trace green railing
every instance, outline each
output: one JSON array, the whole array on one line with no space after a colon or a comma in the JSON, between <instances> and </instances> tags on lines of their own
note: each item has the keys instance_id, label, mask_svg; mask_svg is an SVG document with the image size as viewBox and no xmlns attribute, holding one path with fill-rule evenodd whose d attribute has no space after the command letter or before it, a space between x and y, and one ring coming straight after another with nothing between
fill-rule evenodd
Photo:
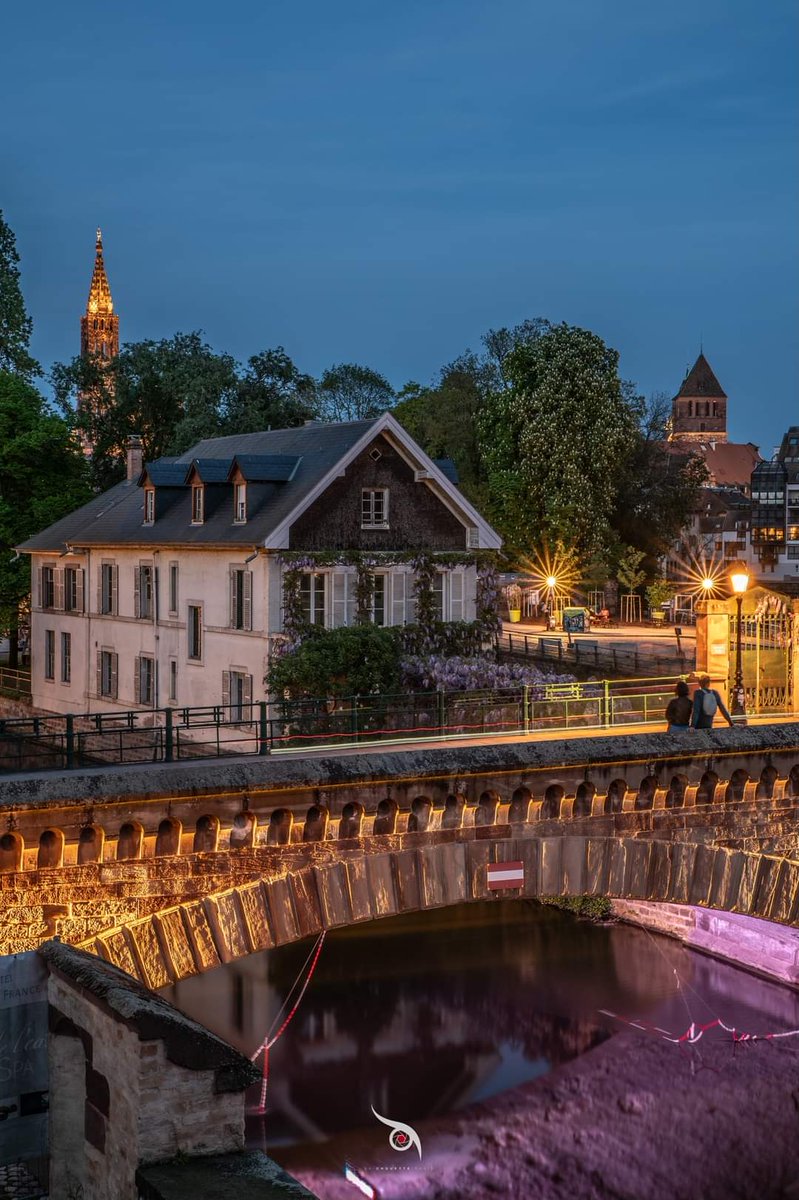
<instances>
[{"instance_id":1,"label":"green railing","mask_svg":"<svg viewBox=\"0 0 799 1200\"><path fill-rule=\"evenodd\" d=\"M59 715L0 719L0 771L69 770L77 767L173 761L237 755L261 755L315 748L359 747L379 743L409 743L454 739L488 739L509 735L532 736L582 730L663 723L665 707L673 693L675 677L665 678L543 684L491 691L427 692L274 702Z\"/></svg>"}]
</instances>

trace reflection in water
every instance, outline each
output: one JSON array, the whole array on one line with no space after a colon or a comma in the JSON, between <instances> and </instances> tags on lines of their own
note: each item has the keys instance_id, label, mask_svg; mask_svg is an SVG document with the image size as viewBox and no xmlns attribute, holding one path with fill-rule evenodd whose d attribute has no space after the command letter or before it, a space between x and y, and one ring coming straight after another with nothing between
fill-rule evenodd
<instances>
[{"instance_id":1,"label":"reflection in water","mask_svg":"<svg viewBox=\"0 0 799 1200\"><path fill-rule=\"evenodd\" d=\"M303 1156L299 1145L375 1125L369 1106L413 1124L487 1098L525 1082L586 1051L620 1027L598 1010L651 1018L681 1033L691 1004L701 1020L712 1010L744 1025L782 1027L797 1019L797 998L791 993L686 950L673 941L624 925L596 926L529 901L498 901L394 918L328 934L314 978L295 1020L271 1052L266 1119L252 1115L247 1123L250 1143L270 1149L292 1143L295 1168ZM254 1052L306 962L310 941L251 956L163 991L167 997L249 1055ZM258 1087L249 1096L252 1109L258 1101Z\"/></svg>"}]
</instances>

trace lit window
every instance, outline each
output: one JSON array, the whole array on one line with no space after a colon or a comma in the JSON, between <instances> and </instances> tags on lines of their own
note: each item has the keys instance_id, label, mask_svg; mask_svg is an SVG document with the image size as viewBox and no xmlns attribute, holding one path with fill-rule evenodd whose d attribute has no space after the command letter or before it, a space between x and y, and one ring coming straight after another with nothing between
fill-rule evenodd
<instances>
[{"instance_id":1,"label":"lit window","mask_svg":"<svg viewBox=\"0 0 799 1200\"><path fill-rule=\"evenodd\" d=\"M144 492L144 524L153 524L155 519L155 490L152 488L146 488Z\"/></svg>"},{"instance_id":2,"label":"lit window","mask_svg":"<svg viewBox=\"0 0 799 1200\"><path fill-rule=\"evenodd\" d=\"M196 485L192 487L192 517L191 519L193 524L199 524L203 523L204 517L204 487L201 485Z\"/></svg>"},{"instance_id":3,"label":"lit window","mask_svg":"<svg viewBox=\"0 0 799 1200\"><path fill-rule=\"evenodd\" d=\"M388 489L362 489L362 528L388 528Z\"/></svg>"}]
</instances>

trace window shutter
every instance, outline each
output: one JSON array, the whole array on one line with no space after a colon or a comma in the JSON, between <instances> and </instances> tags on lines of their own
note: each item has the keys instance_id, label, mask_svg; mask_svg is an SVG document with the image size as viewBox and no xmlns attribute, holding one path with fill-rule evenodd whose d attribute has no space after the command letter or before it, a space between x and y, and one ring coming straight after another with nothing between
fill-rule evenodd
<instances>
[{"instance_id":1,"label":"window shutter","mask_svg":"<svg viewBox=\"0 0 799 1200\"><path fill-rule=\"evenodd\" d=\"M118 612L118 567L115 563L111 569L111 611L115 616Z\"/></svg>"},{"instance_id":2,"label":"window shutter","mask_svg":"<svg viewBox=\"0 0 799 1200\"><path fill-rule=\"evenodd\" d=\"M236 617L238 594L238 571L233 567L229 567L229 628L236 628Z\"/></svg>"},{"instance_id":3,"label":"window shutter","mask_svg":"<svg viewBox=\"0 0 799 1200\"><path fill-rule=\"evenodd\" d=\"M406 616L406 572L392 572L391 615L391 625L401 626L405 624Z\"/></svg>"},{"instance_id":4,"label":"window shutter","mask_svg":"<svg viewBox=\"0 0 799 1200\"><path fill-rule=\"evenodd\" d=\"M134 616L138 619L141 615L141 571L140 567L134 567Z\"/></svg>"},{"instance_id":5,"label":"window shutter","mask_svg":"<svg viewBox=\"0 0 799 1200\"><path fill-rule=\"evenodd\" d=\"M111 653L111 695L113 699L117 699L118 695L118 653Z\"/></svg>"},{"instance_id":6,"label":"window shutter","mask_svg":"<svg viewBox=\"0 0 799 1200\"><path fill-rule=\"evenodd\" d=\"M136 656L134 662L134 699L137 704L141 702L141 656Z\"/></svg>"},{"instance_id":7,"label":"window shutter","mask_svg":"<svg viewBox=\"0 0 799 1200\"><path fill-rule=\"evenodd\" d=\"M102 696L102 651L97 651L97 673L96 692L97 696Z\"/></svg>"},{"instance_id":8,"label":"window shutter","mask_svg":"<svg viewBox=\"0 0 799 1200\"><path fill-rule=\"evenodd\" d=\"M96 597L96 613L101 614L103 610L102 602L104 570L101 564L98 574Z\"/></svg>"},{"instance_id":9,"label":"window shutter","mask_svg":"<svg viewBox=\"0 0 799 1200\"><path fill-rule=\"evenodd\" d=\"M244 675L243 699L243 703L245 707L244 715L246 719L251 719L252 715L251 711L252 699L252 675Z\"/></svg>"},{"instance_id":10,"label":"window shutter","mask_svg":"<svg viewBox=\"0 0 799 1200\"><path fill-rule=\"evenodd\" d=\"M76 573L76 611L80 613L84 612L85 604L85 569L79 569Z\"/></svg>"},{"instance_id":11,"label":"window shutter","mask_svg":"<svg viewBox=\"0 0 799 1200\"><path fill-rule=\"evenodd\" d=\"M414 624L416 620L416 613L415 576L409 575L406 582L405 619L407 624Z\"/></svg>"},{"instance_id":12,"label":"window shutter","mask_svg":"<svg viewBox=\"0 0 799 1200\"><path fill-rule=\"evenodd\" d=\"M347 607L346 603L347 589L347 577L345 573L340 571L334 571L332 578L332 628L338 628L344 626L347 622Z\"/></svg>"},{"instance_id":13,"label":"window shutter","mask_svg":"<svg viewBox=\"0 0 799 1200\"><path fill-rule=\"evenodd\" d=\"M345 574L346 604L346 624L353 627L356 623L357 615L356 576L352 571Z\"/></svg>"},{"instance_id":14,"label":"window shutter","mask_svg":"<svg viewBox=\"0 0 799 1200\"><path fill-rule=\"evenodd\" d=\"M64 572L62 568L54 572L55 578L55 595L54 608L61 610L64 608Z\"/></svg>"},{"instance_id":15,"label":"window shutter","mask_svg":"<svg viewBox=\"0 0 799 1200\"><path fill-rule=\"evenodd\" d=\"M243 623L246 630L252 630L252 585L253 579L252 572L245 570L243 573Z\"/></svg>"},{"instance_id":16,"label":"window shutter","mask_svg":"<svg viewBox=\"0 0 799 1200\"><path fill-rule=\"evenodd\" d=\"M460 621L464 619L464 572L455 570L451 572L449 577L450 585L449 592L450 590L449 619L452 621Z\"/></svg>"},{"instance_id":17,"label":"window shutter","mask_svg":"<svg viewBox=\"0 0 799 1200\"><path fill-rule=\"evenodd\" d=\"M223 671L222 690L222 700L223 706L229 706L231 702L230 698L231 690L231 675L230 671Z\"/></svg>"}]
</instances>

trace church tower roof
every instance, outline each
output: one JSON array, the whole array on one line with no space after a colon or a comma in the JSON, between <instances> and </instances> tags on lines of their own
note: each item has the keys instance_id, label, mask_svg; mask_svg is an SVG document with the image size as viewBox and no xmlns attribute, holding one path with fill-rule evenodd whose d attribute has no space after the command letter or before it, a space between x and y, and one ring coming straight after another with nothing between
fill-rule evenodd
<instances>
[{"instance_id":1,"label":"church tower roof","mask_svg":"<svg viewBox=\"0 0 799 1200\"><path fill-rule=\"evenodd\" d=\"M707 398L726 399L727 397L703 353L701 352L691 369L686 376L675 398L679 397L694 398Z\"/></svg>"},{"instance_id":2,"label":"church tower roof","mask_svg":"<svg viewBox=\"0 0 799 1200\"><path fill-rule=\"evenodd\" d=\"M110 288L104 264L103 254L102 233L98 227L96 239L95 259L87 307L87 314L93 315L99 313L110 314L113 310L113 302Z\"/></svg>"}]
</instances>

